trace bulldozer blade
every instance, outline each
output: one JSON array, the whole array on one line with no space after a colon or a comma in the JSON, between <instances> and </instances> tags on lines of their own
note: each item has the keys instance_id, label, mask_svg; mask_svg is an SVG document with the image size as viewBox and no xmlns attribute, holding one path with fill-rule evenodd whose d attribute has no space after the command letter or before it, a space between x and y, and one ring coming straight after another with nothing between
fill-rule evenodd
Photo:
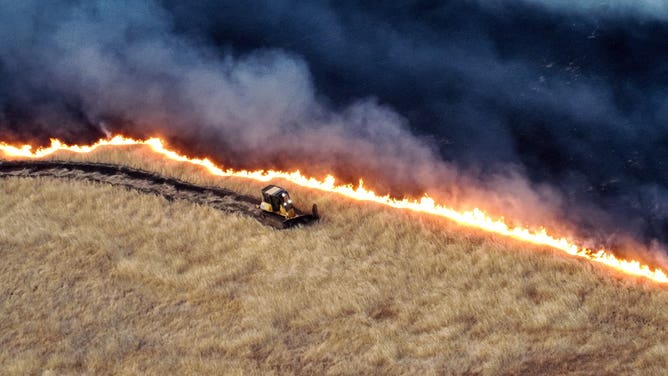
<instances>
[{"instance_id":1,"label":"bulldozer blade","mask_svg":"<svg viewBox=\"0 0 668 376\"><path fill-rule=\"evenodd\" d=\"M299 225L307 225L317 221L318 218L314 216L311 214L305 214L307 215L302 215L287 219L283 221L283 228L290 228Z\"/></svg>"},{"instance_id":2,"label":"bulldozer blade","mask_svg":"<svg viewBox=\"0 0 668 376\"><path fill-rule=\"evenodd\" d=\"M307 225L313 223L319 219L318 209L316 204L313 204L312 210L312 214L302 214L292 218L287 219L283 221L283 228L288 228L293 227L297 225Z\"/></svg>"}]
</instances>

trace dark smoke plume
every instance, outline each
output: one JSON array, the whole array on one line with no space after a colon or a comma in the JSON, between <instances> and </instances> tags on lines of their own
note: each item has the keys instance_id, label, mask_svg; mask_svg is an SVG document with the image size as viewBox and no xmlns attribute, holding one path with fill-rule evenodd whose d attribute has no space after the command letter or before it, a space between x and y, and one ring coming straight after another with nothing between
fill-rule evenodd
<instances>
[{"instance_id":1,"label":"dark smoke plume","mask_svg":"<svg viewBox=\"0 0 668 376\"><path fill-rule=\"evenodd\" d=\"M370 183L386 192L419 194L425 191L464 207L483 201L491 210L531 223L565 219L586 234L613 236L603 240L615 242L630 235L649 245L668 241L668 174L663 164L668 154L668 109L665 62L668 50L659 48L668 35L664 9L650 8L656 3L615 1L605 9L585 1L571 7L563 1L507 1L447 2L407 1L389 3L260 1L202 1L191 3L172 1L52 1L0 1L0 131L3 139L42 142L53 136L76 142L103 137L105 129L137 136L160 135L191 152L214 157L227 166L254 168L301 168L316 175L328 171L354 182L360 176L371 177Z\"/></svg>"}]
</instances>

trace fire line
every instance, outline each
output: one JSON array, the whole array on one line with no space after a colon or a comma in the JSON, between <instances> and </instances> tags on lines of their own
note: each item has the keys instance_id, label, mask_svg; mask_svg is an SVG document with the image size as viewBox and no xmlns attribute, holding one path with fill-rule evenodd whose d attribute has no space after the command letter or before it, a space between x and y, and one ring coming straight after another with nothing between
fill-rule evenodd
<instances>
[{"instance_id":1,"label":"fire line","mask_svg":"<svg viewBox=\"0 0 668 376\"><path fill-rule=\"evenodd\" d=\"M356 188L350 184L337 184L335 178L330 175L323 180L305 176L298 171L289 172L270 170L259 170L253 171L243 170L223 169L208 159L191 158L176 151L168 149L160 138L153 138L138 140L121 136L115 136L107 139L102 139L91 145L67 145L56 139L52 139L49 147L33 150L31 145L14 146L0 141L0 150L9 156L36 159L45 157L59 151L67 151L84 154L103 146L119 146L146 145L155 152L169 159L203 167L215 176L240 177L266 182L275 179L283 179L307 188L336 193L355 200L373 202L395 208L425 213L446 218L462 225L526 242L550 247L572 255L605 265L629 275L641 276L659 283L668 283L668 275L662 269L643 264L638 261L618 258L609 250L603 249L595 250L580 245L568 239L549 234L545 228L534 230L519 226L511 227L502 219L495 219L477 208L469 211L457 211L442 204L436 203L432 198L425 196L420 199L395 198L388 195L380 195L363 187L362 180Z\"/></svg>"}]
</instances>

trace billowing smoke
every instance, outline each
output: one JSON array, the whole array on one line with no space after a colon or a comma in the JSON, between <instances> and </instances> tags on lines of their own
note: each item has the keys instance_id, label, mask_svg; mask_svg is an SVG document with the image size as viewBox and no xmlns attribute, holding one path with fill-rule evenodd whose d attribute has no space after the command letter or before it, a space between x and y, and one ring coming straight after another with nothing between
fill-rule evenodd
<instances>
[{"instance_id":1,"label":"billowing smoke","mask_svg":"<svg viewBox=\"0 0 668 376\"><path fill-rule=\"evenodd\" d=\"M121 130L134 135L161 135L194 147L197 142L199 152L213 154L238 167L270 167L319 166L323 171L333 169L345 175L347 169L353 169L355 175L366 172L400 176L397 181L424 182L424 173L437 171L434 150L407 130L401 115L369 98L363 98L335 111L316 95L307 64L298 57L276 49L259 49L238 55L230 51L219 50L173 33L170 14L156 4L144 0L117 4L100 1L50 4L23 2L3 4L5 36L0 51L4 81L3 88L4 129L21 137L96 137L103 131Z\"/></svg>"},{"instance_id":2,"label":"billowing smoke","mask_svg":"<svg viewBox=\"0 0 668 376\"><path fill-rule=\"evenodd\" d=\"M630 234L647 243L668 240L668 174L659 162L666 156L668 105L660 60L668 53L652 45L668 35L668 28L656 23L636 25L625 20L601 25L598 19L549 12L554 8L532 4L511 6L503 10L476 2L454 2L439 6L413 0L388 4L253 1L249 2L201 1L191 4L174 1L88 1L0 1L0 132L3 139L42 141L54 136L71 141L87 141L118 131L134 136L160 135L192 153L212 155L227 166L255 168L301 168L314 175L328 171L354 182L362 175L381 190L417 194L425 191L465 207L482 202L492 210L528 223L565 219L589 234L613 234L612 241ZM652 27L653 37L642 32ZM643 54L654 47L652 56Z\"/></svg>"}]
</instances>

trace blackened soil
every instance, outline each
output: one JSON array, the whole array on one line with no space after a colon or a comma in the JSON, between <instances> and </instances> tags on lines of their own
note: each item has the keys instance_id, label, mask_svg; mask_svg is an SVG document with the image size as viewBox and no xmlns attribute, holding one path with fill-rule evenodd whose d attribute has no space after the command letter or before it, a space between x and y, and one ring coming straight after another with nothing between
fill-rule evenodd
<instances>
[{"instance_id":1,"label":"blackened soil","mask_svg":"<svg viewBox=\"0 0 668 376\"><path fill-rule=\"evenodd\" d=\"M108 164L62 161L29 161L0 161L0 177L43 177L97 182L125 188L143 193L159 195L169 200L183 200L197 204L204 205L229 213L238 213L253 217L261 223L279 229L286 228L282 218L271 214L265 213L257 208L261 198L241 194L224 188L208 186L201 186L182 181L174 178L165 177L151 172L118 165ZM299 224L307 224L313 221L304 221Z\"/></svg>"}]
</instances>

